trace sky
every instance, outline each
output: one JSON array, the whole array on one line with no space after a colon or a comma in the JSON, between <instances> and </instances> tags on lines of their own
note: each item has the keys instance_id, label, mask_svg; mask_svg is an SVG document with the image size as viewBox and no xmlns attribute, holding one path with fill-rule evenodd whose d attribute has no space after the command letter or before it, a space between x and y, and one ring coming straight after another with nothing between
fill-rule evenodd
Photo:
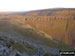
<instances>
[{"instance_id":1,"label":"sky","mask_svg":"<svg viewBox=\"0 0 75 56\"><path fill-rule=\"evenodd\" d=\"M21 11L25 11L38 10L42 9L55 8L75 8L75 0L0 0L0 12L12 12Z\"/></svg>"}]
</instances>

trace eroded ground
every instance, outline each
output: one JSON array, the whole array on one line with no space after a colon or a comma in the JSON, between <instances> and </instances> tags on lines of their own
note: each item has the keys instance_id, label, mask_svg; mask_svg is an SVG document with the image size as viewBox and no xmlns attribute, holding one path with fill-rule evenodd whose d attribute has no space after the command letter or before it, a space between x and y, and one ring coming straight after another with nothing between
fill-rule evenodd
<instances>
[{"instance_id":1,"label":"eroded ground","mask_svg":"<svg viewBox=\"0 0 75 56\"><path fill-rule=\"evenodd\" d=\"M47 36L43 33L39 31L34 29L29 25L25 24L27 25L24 25L18 22L14 21L8 21L4 20L6 21L0 21L0 55L3 56L59 56L59 50L66 50L64 51L69 50L67 51L73 50L71 51L75 50L75 47L71 46L68 45L59 41L53 39L47 38Z\"/></svg>"}]
</instances>

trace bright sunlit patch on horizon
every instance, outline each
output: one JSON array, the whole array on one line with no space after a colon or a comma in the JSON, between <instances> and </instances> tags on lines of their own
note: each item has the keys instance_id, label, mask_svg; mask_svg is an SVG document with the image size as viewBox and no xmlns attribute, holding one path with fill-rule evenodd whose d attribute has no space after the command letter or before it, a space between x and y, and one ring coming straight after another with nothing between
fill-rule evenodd
<instances>
[{"instance_id":1,"label":"bright sunlit patch on horizon","mask_svg":"<svg viewBox=\"0 0 75 56\"><path fill-rule=\"evenodd\" d=\"M0 0L0 12L7 12L11 11L9 12L18 11L25 11L36 10L41 9L54 8L75 8L75 0Z\"/></svg>"}]
</instances>

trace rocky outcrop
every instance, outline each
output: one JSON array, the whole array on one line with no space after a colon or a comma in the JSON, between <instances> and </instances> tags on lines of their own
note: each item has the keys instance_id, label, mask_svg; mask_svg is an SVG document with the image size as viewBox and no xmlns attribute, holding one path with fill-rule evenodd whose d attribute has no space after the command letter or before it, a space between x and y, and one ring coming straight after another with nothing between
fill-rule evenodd
<instances>
[{"instance_id":1,"label":"rocky outcrop","mask_svg":"<svg viewBox=\"0 0 75 56\"><path fill-rule=\"evenodd\" d=\"M55 48L50 48L46 46L39 44L35 41L29 39L25 39L24 37L19 34L15 32L7 31L2 31L4 32L0 32L0 56L42 56L49 55L47 56L53 55L51 56L55 55L53 56L58 55L59 55L59 49ZM12 33L12 34L11 35L11 33Z\"/></svg>"}]
</instances>

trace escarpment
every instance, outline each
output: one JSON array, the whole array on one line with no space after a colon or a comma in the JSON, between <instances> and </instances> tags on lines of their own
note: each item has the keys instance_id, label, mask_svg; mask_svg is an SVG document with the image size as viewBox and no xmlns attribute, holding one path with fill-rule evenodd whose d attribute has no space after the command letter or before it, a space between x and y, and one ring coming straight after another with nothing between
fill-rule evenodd
<instances>
[{"instance_id":1,"label":"escarpment","mask_svg":"<svg viewBox=\"0 0 75 56\"><path fill-rule=\"evenodd\" d=\"M0 18L7 18L11 19L15 21L17 21L25 25L28 24L35 29L39 30L40 31L44 32L52 37L53 39L61 41L66 43L67 44L71 45L75 45L75 8L59 8L57 9L47 9L43 10L31 11L24 13L26 12L20 13L15 13L12 15L11 13L11 16L0 16Z\"/></svg>"},{"instance_id":2,"label":"escarpment","mask_svg":"<svg viewBox=\"0 0 75 56\"><path fill-rule=\"evenodd\" d=\"M24 24L28 24L34 28L40 31L42 31L46 33L52 37L53 39L61 41L71 45L75 45L75 34L74 36L75 32L75 23L74 16L29 16L31 17L27 16L23 16L23 17L19 19L19 23L20 22Z\"/></svg>"}]
</instances>

